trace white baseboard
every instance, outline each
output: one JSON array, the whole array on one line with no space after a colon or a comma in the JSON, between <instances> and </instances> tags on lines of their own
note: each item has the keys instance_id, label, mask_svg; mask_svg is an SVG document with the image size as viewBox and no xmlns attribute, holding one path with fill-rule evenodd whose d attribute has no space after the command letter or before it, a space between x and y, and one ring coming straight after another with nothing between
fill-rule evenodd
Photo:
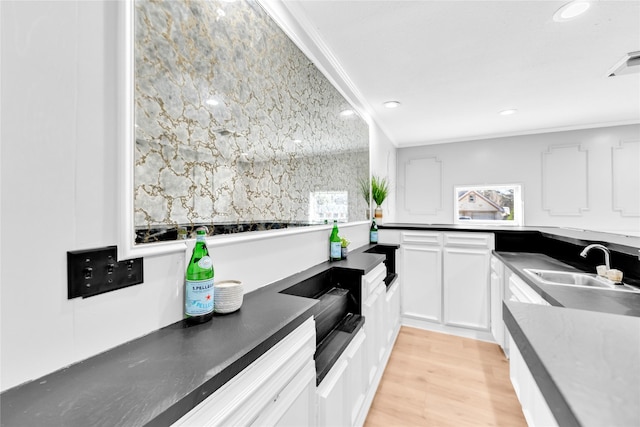
<instances>
[{"instance_id":1,"label":"white baseboard","mask_svg":"<svg viewBox=\"0 0 640 427\"><path fill-rule=\"evenodd\" d=\"M402 315L401 320L402 325L432 331L468 338L494 343L496 343L490 331L485 331L462 328L444 325L430 321Z\"/></svg>"}]
</instances>

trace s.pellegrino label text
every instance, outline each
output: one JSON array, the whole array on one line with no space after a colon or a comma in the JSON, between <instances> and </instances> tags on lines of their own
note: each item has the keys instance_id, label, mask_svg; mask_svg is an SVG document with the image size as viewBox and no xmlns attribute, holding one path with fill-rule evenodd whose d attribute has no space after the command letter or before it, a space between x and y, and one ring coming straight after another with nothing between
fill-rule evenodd
<instances>
[{"instance_id":1,"label":"s.pellegrino label text","mask_svg":"<svg viewBox=\"0 0 640 427\"><path fill-rule=\"evenodd\" d=\"M330 245L330 255L331 259L333 259L337 260L341 259L341 243L339 242L331 242Z\"/></svg>"},{"instance_id":2,"label":"s.pellegrino label text","mask_svg":"<svg viewBox=\"0 0 640 427\"><path fill-rule=\"evenodd\" d=\"M201 280L186 280L185 295L185 314L188 316L199 316L208 314L212 312L214 308L214 278Z\"/></svg>"}]
</instances>

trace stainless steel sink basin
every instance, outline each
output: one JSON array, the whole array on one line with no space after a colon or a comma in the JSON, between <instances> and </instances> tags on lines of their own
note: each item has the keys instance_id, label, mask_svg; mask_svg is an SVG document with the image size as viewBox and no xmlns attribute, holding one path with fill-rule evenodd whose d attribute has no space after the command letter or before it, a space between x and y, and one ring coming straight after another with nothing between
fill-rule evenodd
<instances>
[{"instance_id":1,"label":"stainless steel sink basin","mask_svg":"<svg viewBox=\"0 0 640 427\"><path fill-rule=\"evenodd\" d=\"M574 272L559 271L532 269L524 269L524 271L534 279L544 284L580 287L600 289L605 289L630 292L639 292L640 290L631 286L624 284L617 284L611 281L593 274Z\"/></svg>"}]
</instances>

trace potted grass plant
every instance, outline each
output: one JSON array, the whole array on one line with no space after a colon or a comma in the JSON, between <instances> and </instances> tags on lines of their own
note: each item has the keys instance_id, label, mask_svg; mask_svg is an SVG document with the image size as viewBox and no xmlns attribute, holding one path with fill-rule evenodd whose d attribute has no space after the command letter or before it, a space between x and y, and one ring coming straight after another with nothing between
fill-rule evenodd
<instances>
[{"instance_id":1,"label":"potted grass plant","mask_svg":"<svg viewBox=\"0 0 640 427\"><path fill-rule=\"evenodd\" d=\"M348 250L347 248L350 243L350 241L345 238L341 238L341 257L342 259L346 259L347 258Z\"/></svg>"},{"instance_id":2,"label":"potted grass plant","mask_svg":"<svg viewBox=\"0 0 640 427\"><path fill-rule=\"evenodd\" d=\"M371 196L376 205L374 218L379 222L382 218L382 210L381 206L384 201L387 197L389 192L389 187L388 183L387 178L381 178L373 174L371 181Z\"/></svg>"}]
</instances>

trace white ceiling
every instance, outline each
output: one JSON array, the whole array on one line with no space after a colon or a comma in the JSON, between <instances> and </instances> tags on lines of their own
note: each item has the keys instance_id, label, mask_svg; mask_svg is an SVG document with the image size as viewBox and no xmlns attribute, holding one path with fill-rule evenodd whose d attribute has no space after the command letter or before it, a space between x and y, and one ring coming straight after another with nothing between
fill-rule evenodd
<instances>
[{"instance_id":1,"label":"white ceiling","mask_svg":"<svg viewBox=\"0 0 640 427\"><path fill-rule=\"evenodd\" d=\"M362 1L287 0L284 4L309 37L329 52L347 77L366 113L370 115L398 147L620 124L640 123L640 73L607 78L607 71L629 52L640 51L640 0L594 1L585 15L560 24L552 19L554 12L568 1L410 1L392 0ZM396 99L403 104L394 110L383 108L382 102ZM500 110L518 109L517 115L499 116Z\"/></svg>"}]
</instances>

